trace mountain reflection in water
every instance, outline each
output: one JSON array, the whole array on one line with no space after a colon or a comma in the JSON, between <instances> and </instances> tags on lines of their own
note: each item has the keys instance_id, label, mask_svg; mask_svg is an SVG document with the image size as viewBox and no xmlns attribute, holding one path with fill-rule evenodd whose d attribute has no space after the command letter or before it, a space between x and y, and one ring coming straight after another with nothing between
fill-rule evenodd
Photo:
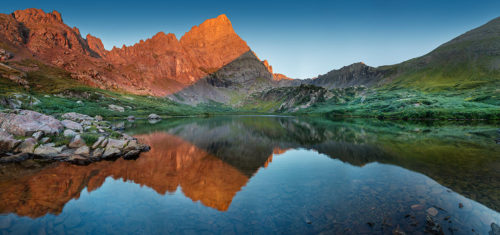
<instances>
[{"instance_id":1,"label":"mountain reflection in water","mask_svg":"<svg viewBox=\"0 0 500 235\"><path fill-rule=\"evenodd\" d=\"M99 191L109 177L153 189L158 195L175 194L179 189L186 198L221 212L227 212L238 192L252 191L252 187L246 187L262 168L272 166L273 156L286 158L288 150L312 150L351 165L362 167L374 162L399 166L411 171L399 173L420 178L416 172L426 175L438 183L429 191L433 196L445 194L447 188L496 211L500 210L500 162L498 155L500 147L493 142L497 135L495 126L483 124L471 125L434 123L430 124L374 121L334 121L315 118L263 117L231 117L170 119L154 124L144 122L126 123L127 131L151 146L151 151L141 155L137 160L122 160L97 162L86 166L78 166L65 163L42 163L33 161L0 166L0 213L5 214L11 213L36 219L47 214L60 215L68 201L79 199L83 190L90 192ZM381 188L397 189L401 185L396 183L373 181L368 173L372 168L393 168L378 164L361 171L368 174L368 178L352 179L353 184L365 181L371 183L361 188L376 196ZM308 172L301 176L304 180L311 176L311 183L320 185L332 180L314 177L321 172ZM488 218L499 218L498 213L488 212L486 217L479 217L487 224L491 222ZM337 197L348 192L341 185L337 185ZM269 195L281 195L281 200L285 202L286 197L269 187ZM318 186L318 195L329 189ZM485 213L483 208L474 213ZM326 229L326 225L314 231ZM292 193L287 188L285 192Z\"/></svg>"}]
</instances>

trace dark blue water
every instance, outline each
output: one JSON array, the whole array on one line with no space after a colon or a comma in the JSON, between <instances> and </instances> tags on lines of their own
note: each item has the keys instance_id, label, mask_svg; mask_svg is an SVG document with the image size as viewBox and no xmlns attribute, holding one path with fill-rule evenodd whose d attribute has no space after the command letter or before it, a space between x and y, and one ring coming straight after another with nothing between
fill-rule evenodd
<instances>
[{"instance_id":1,"label":"dark blue water","mask_svg":"<svg viewBox=\"0 0 500 235\"><path fill-rule=\"evenodd\" d=\"M496 130L494 125L480 124L419 124L358 121L343 122L318 119L306 119L275 117L219 117L206 119L168 119L156 124L142 123L126 123L127 131L152 146L152 150L136 160L119 160L94 163L87 166L79 166L62 163L27 162L20 164L2 166L0 173L0 213L0 233L5 234L241 234L392 234L403 230L407 234L487 234L500 222L499 159L499 146L495 144Z\"/></svg>"}]
</instances>

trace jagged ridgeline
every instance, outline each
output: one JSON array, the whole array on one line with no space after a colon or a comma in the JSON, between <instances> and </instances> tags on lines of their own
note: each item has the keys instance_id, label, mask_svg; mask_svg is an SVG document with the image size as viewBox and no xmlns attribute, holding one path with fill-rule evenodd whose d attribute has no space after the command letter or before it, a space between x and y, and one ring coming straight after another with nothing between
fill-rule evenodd
<instances>
[{"instance_id":1,"label":"jagged ridgeline","mask_svg":"<svg viewBox=\"0 0 500 235\"><path fill-rule=\"evenodd\" d=\"M500 82L500 18L495 19L444 44L425 55L399 64L374 68L362 63L357 63L308 79L291 79L282 74L275 74L267 61L262 61L236 33L226 15L221 15L194 27L179 39L173 34L158 33L151 38L132 45L106 51L100 39L89 34L84 39L76 27L71 28L63 22L61 14L56 11L49 13L36 9L27 9L8 14L0 14L0 88L2 92L1 103L3 107L18 108L23 106L50 114L73 110L93 115L120 116L126 115L110 111L108 105L113 104L128 108L127 114L143 115L152 110L157 113L171 115L227 112L286 113L299 113L350 116L410 118L500 118L500 103L498 86ZM79 100L83 102L84 107L74 105Z\"/></svg>"}]
</instances>

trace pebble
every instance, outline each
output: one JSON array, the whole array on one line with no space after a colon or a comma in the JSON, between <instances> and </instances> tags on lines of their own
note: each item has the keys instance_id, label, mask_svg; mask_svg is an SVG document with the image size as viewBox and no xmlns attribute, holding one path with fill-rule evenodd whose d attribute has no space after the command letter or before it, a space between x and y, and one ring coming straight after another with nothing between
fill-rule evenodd
<instances>
[{"instance_id":1,"label":"pebble","mask_svg":"<svg viewBox=\"0 0 500 235\"><path fill-rule=\"evenodd\" d=\"M411 205L411 209L414 210L421 210L425 207L421 204L413 204L415 205Z\"/></svg>"},{"instance_id":2,"label":"pebble","mask_svg":"<svg viewBox=\"0 0 500 235\"><path fill-rule=\"evenodd\" d=\"M436 216L438 214L438 210L436 208L432 207L430 209L429 207L426 211L429 215L434 216Z\"/></svg>"}]
</instances>

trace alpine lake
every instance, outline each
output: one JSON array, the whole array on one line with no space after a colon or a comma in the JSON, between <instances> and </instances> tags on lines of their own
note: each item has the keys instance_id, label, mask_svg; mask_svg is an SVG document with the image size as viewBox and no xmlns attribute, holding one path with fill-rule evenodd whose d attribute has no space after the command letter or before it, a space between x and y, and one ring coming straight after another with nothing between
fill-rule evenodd
<instances>
[{"instance_id":1,"label":"alpine lake","mask_svg":"<svg viewBox=\"0 0 500 235\"><path fill-rule=\"evenodd\" d=\"M128 134L151 146L151 150L133 161L121 159L93 163L83 166L60 162L49 163L31 160L20 163L0 165L0 234L497 234L500 230L500 146L496 141L500 136L498 123L454 121L442 122L385 121L373 119L358 119L336 120L308 117L266 116L218 116L205 118L170 118L154 123L144 120L118 122Z\"/></svg>"}]
</instances>

